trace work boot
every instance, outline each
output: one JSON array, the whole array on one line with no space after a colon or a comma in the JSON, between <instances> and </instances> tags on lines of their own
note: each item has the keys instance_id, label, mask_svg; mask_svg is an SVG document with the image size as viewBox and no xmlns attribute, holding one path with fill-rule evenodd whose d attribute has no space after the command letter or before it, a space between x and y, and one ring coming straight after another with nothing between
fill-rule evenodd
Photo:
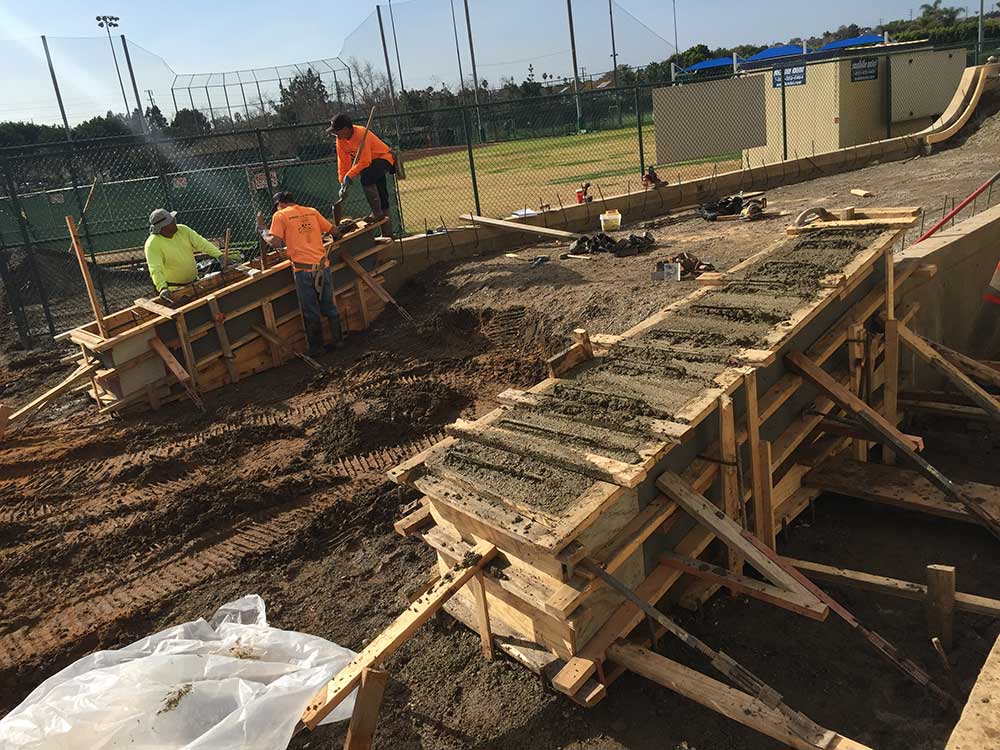
<instances>
[{"instance_id":1,"label":"work boot","mask_svg":"<svg viewBox=\"0 0 1000 750\"><path fill-rule=\"evenodd\" d=\"M322 326L319 320L315 321L305 320L304 326L308 348L308 355L311 357L316 357L325 353Z\"/></svg>"},{"instance_id":2,"label":"work boot","mask_svg":"<svg viewBox=\"0 0 1000 750\"><path fill-rule=\"evenodd\" d=\"M339 317L335 318L328 318L330 324L331 338L331 343L326 348L327 351L331 351L343 349L346 344Z\"/></svg>"},{"instance_id":3,"label":"work boot","mask_svg":"<svg viewBox=\"0 0 1000 750\"><path fill-rule=\"evenodd\" d=\"M364 190L365 196L372 211L372 217L374 221L378 221L384 218L388 215L385 208L381 204L380 198L377 185L365 185Z\"/></svg>"}]
</instances>

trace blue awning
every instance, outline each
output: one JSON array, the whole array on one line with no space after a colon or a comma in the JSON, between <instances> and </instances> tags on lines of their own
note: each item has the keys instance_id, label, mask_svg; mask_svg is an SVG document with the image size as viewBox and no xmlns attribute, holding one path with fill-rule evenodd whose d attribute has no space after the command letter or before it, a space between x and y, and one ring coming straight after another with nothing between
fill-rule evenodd
<instances>
[{"instance_id":1,"label":"blue awning","mask_svg":"<svg viewBox=\"0 0 1000 750\"><path fill-rule=\"evenodd\" d=\"M730 57L721 57L712 59L701 61L686 68L684 72L693 72L730 67L731 68L734 60Z\"/></svg>"},{"instance_id":2,"label":"blue awning","mask_svg":"<svg viewBox=\"0 0 1000 750\"><path fill-rule=\"evenodd\" d=\"M745 62L754 62L782 57L794 56L803 54L803 49L801 45L789 44L768 48L746 59Z\"/></svg>"},{"instance_id":3,"label":"blue awning","mask_svg":"<svg viewBox=\"0 0 1000 750\"><path fill-rule=\"evenodd\" d=\"M823 51L853 47L874 45L883 43L884 39L881 35L873 34L868 34L852 38L831 42L819 48L819 51Z\"/></svg>"}]
</instances>

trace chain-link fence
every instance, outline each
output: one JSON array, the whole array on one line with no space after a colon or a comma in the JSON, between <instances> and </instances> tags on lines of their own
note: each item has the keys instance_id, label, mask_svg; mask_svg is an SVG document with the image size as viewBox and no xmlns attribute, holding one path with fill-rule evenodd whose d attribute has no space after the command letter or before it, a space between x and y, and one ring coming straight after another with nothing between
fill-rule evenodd
<instances>
[{"instance_id":1,"label":"chain-link fence","mask_svg":"<svg viewBox=\"0 0 1000 750\"><path fill-rule=\"evenodd\" d=\"M780 162L910 133L929 126L949 105L972 54L964 48L931 49L925 45L890 45L812 59L793 57L742 64L736 76L690 79L682 85L582 90L513 101L484 97L477 104L399 113L378 112L372 129L403 155L406 180L391 180L393 233L406 235L455 224L467 213L506 217L642 189L642 175L652 166L660 180L675 183L741 170L758 170ZM27 342L87 321L91 316L74 255L69 250L65 216L76 216L101 303L110 312L152 293L142 250L149 212L157 206L179 211L179 220L219 243L229 229L232 245L250 259L258 252L254 215L271 213L270 196L277 188L291 190L301 202L327 212L340 193L335 143L325 132L325 122L167 139L158 133L111 139L53 143L0 151L0 269L6 301L21 338ZM348 198L347 215L361 215L369 210L359 189Z\"/></svg>"}]
</instances>

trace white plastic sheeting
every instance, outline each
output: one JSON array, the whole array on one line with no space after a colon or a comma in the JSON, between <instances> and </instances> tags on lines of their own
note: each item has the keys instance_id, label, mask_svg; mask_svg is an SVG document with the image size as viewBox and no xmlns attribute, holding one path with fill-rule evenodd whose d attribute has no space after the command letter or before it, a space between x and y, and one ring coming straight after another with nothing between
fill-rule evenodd
<instances>
[{"instance_id":1,"label":"white plastic sheeting","mask_svg":"<svg viewBox=\"0 0 1000 750\"><path fill-rule=\"evenodd\" d=\"M319 637L268 627L262 598L253 594L222 606L208 623L203 618L162 631L118 650L102 651L86 656L44 682L0 722L0 747L16 749L103 750L110 748L208 750L280 750L286 748L299 717L312 696L355 656L353 652ZM324 724L349 718L355 705L353 694L324 720Z\"/></svg>"}]
</instances>

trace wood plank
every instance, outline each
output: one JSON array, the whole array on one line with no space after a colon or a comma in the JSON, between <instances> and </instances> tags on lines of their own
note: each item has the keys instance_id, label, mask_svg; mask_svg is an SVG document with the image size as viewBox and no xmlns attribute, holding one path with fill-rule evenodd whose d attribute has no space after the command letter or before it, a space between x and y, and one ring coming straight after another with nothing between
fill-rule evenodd
<instances>
[{"instance_id":1,"label":"wood plank","mask_svg":"<svg viewBox=\"0 0 1000 750\"><path fill-rule=\"evenodd\" d=\"M484 657L487 661L493 661L494 655L490 618L483 575L481 569L469 582L469 587L473 593L478 626L477 630L480 634L482 650Z\"/></svg>"},{"instance_id":2,"label":"wood plank","mask_svg":"<svg viewBox=\"0 0 1000 750\"><path fill-rule=\"evenodd\" d=\"M577 366L593 358L593 349L588 350L582 343L575 343L546 360L547 371L550 378L556 378L560 377Z\"/></svg>"},{"instance_id":3,"label":"wood plank","mask_svg":"<svg viewBox=\"0 0 1000 750\"><path fill-rule=\"evenodd\" d=\"M921 337L915 334L905 326L898 326L898 335L907 346L919 357L945 377L961 392L971 401L996 421L1000 423L1000 403L958 368L946 359Z\"/></svg>"},{"instance_id":4,"label":"wood plank","mask_svg":"<svg viewBox=\"0 0 1000 750\"><path fill-rule=\"evenodd\" d=\"M761 441L758 454L756 460L759 465L760 478L759 495L755 486L755 528L759 539L772 550L776 549L775 506L773 493L772 456L772 445L770 441Z\"/></svg>"},{"instance_id":5,"label":"wood plank","mask_svg":"<svg viewBox=\"0 0 1000 750\"><path fill-rule=\"evenodd\" d=\"M924 342L967 375L981 382L1000 388L1000 371L986 364L924 337L920 337Z\"/></svg>"},{"instance_id":6,"label":"wood plank","mask_svg":"<svg viewBox=\"0 0 1000 750\"><path fill-rule=\"evenodd\" d=\"M738 478L734 412L732 400L727 394L719 398L718 412L719 422L719 444L722 508L729 519L743 527L741 519L746 512L742 501ZM742 573L743 559L735 545L727 545L727 567L732 574Z\"/></svg>"},{"instance_id":7,"label":"wood plank","mask_svg":"<svg viewBox=\"0 0 1000 750\"><path fill-rule=\"evenodd\" d=\"M99 335L106 340L108 336L108 329L94 285L80 239L76 223L72 215L66 215L65 220L70 236L72 246L77 259L84 282L87 294L95 319Z\"/></svg>"},{"instance_id":8,"label":"wood plank","mask_svg":"<svg viewBox=\"0 0 1000 750\"><path fill-rule=\"evenodd\" d=\"M57 384L15 411L10 407L0 405L0 438L3 438L7 426L24 418L44 406L54 398L68 391L81 380L90 377L101 368L101 363L94 362L80 366L69 375Z\"/></svg>"},{"instance_id":9,"label":"wood plank","mask_svg":"<svg viewBox=\"0 0 1000 750\"><path fill-rule=\"evenodd\" d=\"M475 224L481 224L503 229L507 229L561 239L570 240L579 239L583 235L577 233L541 226L499 219L490 218L477 215L462 214L459 218L465 221L469 221Z\"/></svg>"},{"instance_id":10,"label":"wood plank","mask_svg":"<svg viewBox=\"0 0 1000 750\"><path fill-rule=\"evenodd\" d=\"M446 575L411 605L390 625L377 636L321 690L312 698L303 713L301 721L312 730L350 694L359 683L363 672L384 662L422 625L450 598L480 571L496 555L497 547L487 542L480 542L473 550L479 556L475 563Z\"/></svg>"},{"instance_id":11,"label":"wood plank","mask_svg":"<svg viewBox=\"0 0 1000 750\"><path fill-rule=\"evenodd\" d=\"M139 298L134 300L135 306L139 307L166 319L172 320L180 314L177 309L171 308L151 300L144 298Z\"/></svg>"},{"instance_id":12,"label":"wood plank","mask_svg":"<svg viewBox=\"0 0 1000 750\"><path fill-rule=\"evenodd\" d=\"M983 750L997 748L997 739L1000 735L1000 712L996 708L997 698L1000 693L1000 636L987 656L962 712L962 713L945 746L945 750Z\"/></svg>"},{"instance_id":13,"label":"wood plank","mask_svg":"<svg viewBox=\"0 0 1000 750\"><path fill-rule=\"evenodd\" d=\"M678 569L685 573L721 586L727 587L734 592L746 595L815 620L825 620L829 612L829 608L810 594L800 591L792 592L755 579L732 573L721 567L699 560L671 553L666 553L660 556L661 563Z\"/></svg>"},{"instance_id":14,"label":"wood plank","mask_svg":"<svg viewBox=\"0 0 1000 750\"><path fill-rule=\"evenodd\" d=\"M263 337L268 341L272 360L272 366L277 367L284 363L286 348L280 340L276 343L274 339L275 337L270 339ZM264 300L261 305L264 322L264 326L273 337L276 332L276 326L273 306L270 300Z\"/></svg>"},{"instance_id":15,"label":"wood plank","mask_svg":"<svg viewBox=\"0 0 1000 750\"><path fill-rule=\"evenodd\" d=\"M804 739L791 724L789 718L778 711L769 707L750 695L674 661L634 644L619 642L609 648L609 658L633 672L663 686L737 722L799 750L816 750L820 748L847 750L870 750L863 745L829 731L820 736Z\"/></svg>"},{"instance_id":16,"label":"wood plank","mask_svg":"<svg viewBox=\"0 0 1000 750\"><path fill-rule=\"evenodd\" d=\"M214 295L210 295L207 299L210 312L222 352L223 361L229 375L230 383L237 383L239 379L239 374L233 362L234 356L230 341L224 325L225 317L221 312L217 299Z\"/></svg>"},{"instance_id":17,"label":"wood plank","mask_svg":"<svg viewBox=\"0 0 1000 750\"><path fill-rule=\"evenodd\" d=\"M172 354L166 346L159 338L154 336L148 342L150 349L159 356L169 371L179 382L184 383L189 382L191 378L189 373Z\"/></svg>"},{"instance_id":18,"label":"wood plank","mask_svg":"<svg viewBox=\"0 0 1000 750\"><path fill-rule=\"evenodd\" d=\"M372 750L376 727L385 688L388 681L388 672L378 669L368 668L363 670L353 712L349 724L344 746L344 750Z\"/></svg>"},{"instance_id":19,"label":"wood plank","mask_svg":"<svg viewBox=\"0 0 1000 750\"><path fill-rule=\"evenodd\" d=\"M885 418L847 390L822 369L799 352L791 352L785 356L785 361L814 385L824 391L844 409L862 421L894 449L922 472L937 486L952 498L962 503L972 514L977 515L994 536L1000 539L1000 524L979 505L965 496L959 487L915 452L909 441L895 426L888 423Z\"/></svg>"},{"instance_id":20,"label":"wood plank","mask_svg":"<svg viewBox=\"0 0 1000 750\"><path fill-rule=\"evenodd\" d=\"M949 497L920 473L900 467L887 468L881 465L850 460L842 457L838 457L809 471L801 480L804 486L964 522L980 523L979 517L970 513L963 504ZM975 482L957 481L958 485L966 496L978 504L983 512L1000 521L1000 488Z\"/></svg>"},{"instance_id":21,"label":"wood plank","mask_svg":"<svg viewBox=\"0 0 1000 750\"><path fill-rule=\"evenodd\" d=\"M190 384L196 393L199 389L199 382L197 368L197 364L192 350L190 338L185 317L182 314L175 319L175 325L177 330L178 336L185 362L185 368L190 376Z\"/></svg>"},{"instance_id":22,"label":"wood plank","mask_svg":"<svg viewBox=\"0 0 1000 750\"><path fill-rule=\"evenodd\" d=\"M341 251L341 258L346 264L381 300L387 304L391 304L398 308L399 306L395 300L353 256L346 251Z\"/></svg>"},{"instance_id":23,"label":"wood plank","mask_svg":"<svg viewBox=\"0 0 1000 750\"><path fill-rule=\"evenodd\" d=\"M816 562L783 557L783 561L795 567L811 578L832 583L856 588L905 599L924 602L927 598L927 585L824 564ZM982 596L960 592L955 592L955 608L962 611L993 618L1000 619L1000 600Z\"/></svg>"},{"instance_id":24,"label":"wood plank","mask_svg":"<svg viewBox=\"0 0 1000 750\"><path fill-rule=\"evenodd\" d=\"M953 627L955 603L955 570L954 566L938 565L928 565L926 569L927 585L927 595L926 604L927 612L928 632L930 639L939 638L945 649L950 649L953 642Z\"/></svg>"},{"instance_id":25,"label":"wood plank","mask_svg":"<svg viewBox=\"0 0 1000 750\"><path fill-rule=\"evenodd\" d=\"M658 496L634 518L603 548L594 552L593 556L609 573L613 573L641 548L642 544L676 512L678 506L663 496ZM604 587L604 582L600 578L592 577L588 580L576 575L553 593L545 603L545 610L561 617L569 616L588 596Z\"/></svg>"},{"instance_id":26,"label":"wood plank","mask_svg":"<svg viewBox=\"0 0 1000 750\"><path fill-rule=\"evenodd\" d=\"M394 524L394 529L396 533L404 537L411 536L425 527L433 523L430 507L425 498L418 507L398 520Z\"/></svg>"},{"instance_id":27,"label":"wood plank","mask_svg":"<svg viewBox=\"0 0 1000 750\"><path fill-rule=\"evenodd\" d=\"M857 229L880 227L894 227L905 228L913 226L916 222L916 217L902 216L904 217L891 217L849 220L845 221L841 220L815 222L804 226L788 226L785 231L787 235L799 235L822 229L834 229L838 228Z\"/></svg>"}]
</instances>

